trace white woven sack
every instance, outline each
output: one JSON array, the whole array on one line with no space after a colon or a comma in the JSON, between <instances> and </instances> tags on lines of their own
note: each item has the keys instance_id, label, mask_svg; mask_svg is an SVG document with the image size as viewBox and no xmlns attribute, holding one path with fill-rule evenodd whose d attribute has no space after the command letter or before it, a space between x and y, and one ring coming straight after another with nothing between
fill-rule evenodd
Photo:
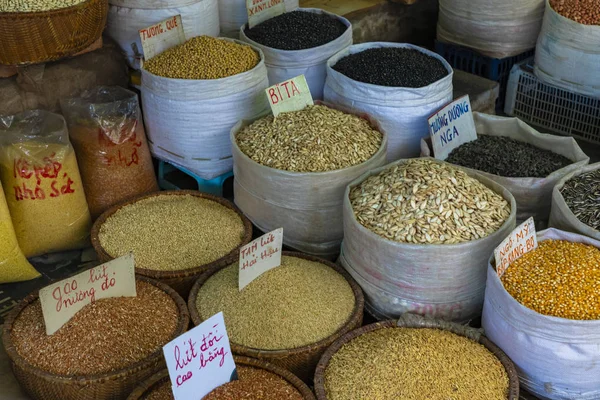
<instances>
[{"instance_id":1,"label":"white woven sack","mask_svg":"<svg viewBox=\"0 0 600 400\"><path fill-rule=\"evenodd\" d=\"M570 173L562 178L553 189L552 194L552 203L549 224L550 227L587 236L600 241L600 232L585 224L576 217L567 205L560 191L566 182L571 179L580 175L600 169L600 162L594 164L586 165L580 168L576 171Z\"/></svg>"},{"instance_id":2,"label":"white woven sack","mask_svg":"<svg viewBox=\"0 0 600 400\"><path fill-rule=\"evenodd\" d=\"M248 22L248 18L245 0L219 0L219 9L221 32L221 36L239 39L239 31L240 27ZM293 11L299 7L299 0L283 0L286 8L286 12Z\"/></svg>"},{"instance_id":3,"label":"white woven sack","mask_svg":"<svg viewBox=\"0 0 600 400\"><path fill-rule=\"evenodd\" d=\"M573 138L540 133L522 121L517 118L508 118L474 112L474 118L478 135L503 136L534 145L539 148L562 155L573 161L573 163L552 173L544 178L516 178L504 177L477 170L473 170L507 188L515 198L517 205L517 221L523 221L533 216L535 221L547 221L550 215L552 191L557 182L563 177L589 163L589 158L581 149ZM428 144L422 139L421 146L421 156L434 156Z\"/></svg>"},{"instance_id":4,"label":"white woven sack","mask_svg":"<svg viewBox=\"0 0 600 400\"><path fill-rule=\"evenodd\" d=\"M517 55L534 48L542 23L542 19L544 12L544 0L440 0L437 33L438 40L471 48L485 55L495 58L503 58Z\"/></svg>"},{"instance_id":5,"label":"white woven sack","mask_svg":"<svg viewBox=\"0 0 600 400\"><path fill-rule=\"evenodd\" d=\"M342 201L347 184L371 169L384 165L387 146L387 136L384 130L379 129L383 134L382 146L370 159L361 164L339 170L315 173L292 172L271 168L257 163L244 154L236 144L235 134L251 122L243 121L236 125L231 132L234 166L234 195L235 203L260 230L266 232L282 227L284 231L284 244L300 251L330 259L338 255L343 232Z\"/></svg>"},{"instance_id":6,"label":"white woven sack","mask_svg":"<svg viewBox=\"0 0 600 400\"><path fill-rule=\"evenodd\" d=\"M504 288L492 264L493 254L487 269L487 285L483 312L482 325L488 338L503 350L514 363L517 368L521 386L541 399L562 400L596 400L600 398L600 333L600 321L580 321L542 315L518 303ZM538 232L538 242L550 239L558 239L588 244L600 248L599 241L580 235L553 229Z\"/></svg>"},{"instance_id":7,"label":"white woven sack","mask_svg":"<svg viewBox=\"0 0 600 400\"><path fill-rule=\"evenodd\" d=\"M250 39L245 35L244 30L245 26L240 27L240 36L241 40L249 43L261 49L265 55L265 61L268 71L270 86L303 74L307 81L313 99L321 100L323 97L323 89L327 73L326 68L328 59L334 55L352 44L352 25L347 19L325 11L320 9L307 8L299 10L321 14L327 14L342 21L347 27L346 31L338 38L330 42L320 46L308 49L293 51L275 49L260 44Z\"/></svg>"},{"instance_id":8,"label":"white woven sack","mask_svg":"<svg viewBox=\"0 0 600 400\"><path fill-rule=\"evenodd\" d=\"M491 180L471 171L466 171L468 175L473 177L504 197L511 204L511 214L499 230L486 237L469 242L449 245L399 243L383 238L361 225L355 217L349 198L350 190L368 178L392 166L407 161L401 160L369 172L351 183L346 190L343 203L344 231L344 239L342 245L341 263L363 289L367 309L376 311L374 316L383 316L394 319L407 312L458 322L465 322L479 316L482 308L486 277L486 269L489 257L492 252L516 226L516 203L509 191Z\"/></svg>"},{"instance_id":9,"label":"white woven sack","mask_svg":"<svg viewBox=\"0 0 600 400\"><path fill-rule=\"evenodd\" d=\"M415 157L419 155L420 145L420 139L429 134L427 119L440 108L452 101L453 91L452 81L453 71L449 64L439 55L414 45L382 42L374 42L362 44L353 45L332 57L327 63L327 76L324 91L324 101L337 104L356 111L367 113L377 120L388 134L388 147L387 162L405 158ZM369 49L383 47L394 47L415 49L440 60L448 70L449 75L427 86L420 88L406 88L381 86L355 81L331 68L343 57Z\"/></svg>"},{"instance_id":10,"label":"white woven sack","mask_svg":"<svg viewBox=\"0 0 600 400\"><path fill-rule=\"evenodd\" d=\"M211 179L231 170L233 163L229 136L231 128L240 120L254 118L266 112L269 108L264 90L269 86L263 53L258 49L254 49L260 53L261 61L252 70L226 78L210 80L171 79L157 76L142 69L142 103L151 152L156 157L184 167L204 179ZM240 43L232 39L224 39Z\"/></svg>"},{"instance_id":11,"label":"white woven sack","mask_svg":"<svg viewBox=\"0 0 600 400\"><path fill-rule=\"evenodd\" d=\"M143 53L139 34L139 30L145 28L174 16L181 15L186 39L201 35L218 36L220 30L219 25L218 0L110 0L106 30L106 34L117 42L126 55L127 61L132 68L140 69L140 58Z\"/></svg>"}]
</instances>

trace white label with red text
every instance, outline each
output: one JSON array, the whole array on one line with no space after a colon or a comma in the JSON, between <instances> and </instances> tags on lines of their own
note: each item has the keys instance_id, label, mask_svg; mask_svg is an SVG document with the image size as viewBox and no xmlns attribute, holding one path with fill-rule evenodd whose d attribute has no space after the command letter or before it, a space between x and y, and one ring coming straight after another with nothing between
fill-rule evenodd
<instances>
[{"instance_id":1,"label":"white label with red text","mask_svg":"<svg viewBox=\"0 0 600 400\"><path fill-rule=\"evenodd\" d=\"M286 12L285 4L284 0L246 0L246 5L248 17L249 29L269 19L282 14Z\"/></svg>"},{"instance_id":2,"label":"white label with red text","mask_svg":"<svg viewBox=\"0 0 600 400\"><path fill-rule=\"evenodd\" d=\"M471 107L469 96L465 95L444 107L428 119L429 130L432 143L434 158L444 161L453 150L463 144L477 139L477 134Z\"/></svg>"},{"instance_id":3,"label":"white label with red text","mask_svg":"<svg viewBox=\"0 0 600 400\"><path fill-rule=\"evenodd\" d=\"M304 75L301 75L272 86L266 89L267 95L272 112L275 117L279 114L285 112L298 111L303 109L308 105L313 105L314 103L311 93Z\"/></svg>"},{"instance_id":4,"label":"white label with red text","mask_svg":"<svg viewBox=\"0 0 600 400\"><path fill-rule=\"evenodd\" d=\"M140 30L139 30L145 61L149 60L155 56L172 47L176 46L185 42L185 36L180 15L176 15L156 24Z\"/></svg>"},{"instance_id":5,"label":"white label with red text","mask_svg":"<svg viewBox=\"0 0 600 400\"><path fill-rule=\"evenodd\" d=\"M246 286L261 275L266 272L281 265L283 232L283 228L279 228L256 239L240 249L239 266L239 289L240 291Z\"/></svg>"},{"instance_id":6,"label":"white label with red text","mask_svg":"<svg viewBox=\"0 0 600 400\"><path fill-rule=\"evenodd\" d=\"M135 266L134 255L131 253L56 283L50 285L40 290L39 294L47 335L53 334L67 322L80 310L85 306L97 300L112 297L136 297Z\"/></svg>"},{"instance_id":7,"label":"white label with red text","mask_svg":"<svg viewBox=\"0 0 600 400\"><path fill-rule=\"evenodd\" d=\"M164 346L163 350L172 385L172 392L176 400L201 399L216 388L237 378L236 366L233 358L222 312L220 312Z\"/></svg>"},{"instance_id":8,"label":"white label with red text","mask_svg":"<svg viewBox=\"0 0 600 400\"><path fill-rule=\"evenodd\" d=\"M523 255L537 248L538 245L535 226L533 217L531 217L520 225L496 248L494 252L496 264L496 272L500 278L511 264Z\"/></svg>"}]
</instances>

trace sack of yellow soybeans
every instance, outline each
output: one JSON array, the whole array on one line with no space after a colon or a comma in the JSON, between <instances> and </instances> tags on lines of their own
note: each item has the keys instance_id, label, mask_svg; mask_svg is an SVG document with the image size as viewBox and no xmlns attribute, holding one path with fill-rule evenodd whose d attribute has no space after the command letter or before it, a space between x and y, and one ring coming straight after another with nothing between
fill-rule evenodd
<instances>
[{"instance_id":1,"label":"sack of yellow soybeans","mask_svg":"<svg viewBox=\"0 0 600 400\"><path fill-rule=\"evenodd\" d=\"M33 110L10 116L0 118L0 175L18 241L25 256L30 257L53 252L82 248L88 244L91 225L91 220L74 151L69 141L65 120L60 115L41 110Z\"/></svg>"}]
</instances>

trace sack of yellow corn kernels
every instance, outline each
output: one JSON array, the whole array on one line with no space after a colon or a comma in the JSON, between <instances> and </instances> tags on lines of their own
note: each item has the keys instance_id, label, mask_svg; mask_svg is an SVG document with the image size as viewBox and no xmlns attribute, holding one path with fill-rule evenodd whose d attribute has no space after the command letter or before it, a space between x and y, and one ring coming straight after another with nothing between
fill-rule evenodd
<instances>
[{"instance_id":1,"label":"sack of yellow corn kernels","mask_svg":"<svg viewBox=\"0 0 600 400\"><path fill-rule=\"evenodd\" d=\"M69 141L65 120L60 115L40 110L33 110L10 116L0 118L0 175L19 245L26 257L30 257L52 252L81 248L87 245L91 226L91 220L74 151Z\"/></svg>"}]
</instances>

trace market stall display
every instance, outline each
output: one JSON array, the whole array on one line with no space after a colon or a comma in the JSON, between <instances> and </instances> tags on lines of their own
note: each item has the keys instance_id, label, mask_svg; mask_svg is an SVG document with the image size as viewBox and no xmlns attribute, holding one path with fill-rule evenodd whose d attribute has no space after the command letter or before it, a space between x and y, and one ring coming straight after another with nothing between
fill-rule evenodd
<instances>
[{"instance_id":1,"label":"market stall display","mask_svg":"<svg viewBox=\"0 0 600 400\"><path fill-rule=\"evenodd\" d=\"M352 27L349 21L344 18L319 9L305 8L274 17L250 29L247 24L240 29L240 39L262 50L265 56L265 62L268 72L270 86L301 75L305 75L313 99L322 99L326 75L326 65L329 58L352 44Z\"/></svg>"},{"instance_id":2,"label":"market stall display","mask_svg":"<svg viewBox=\"0 0 600 400\"><path fill-rule=\"evenodd\" d=\"M130 198L159 190L139 108L137 94L119 87L99 87L83 94L78 98L66 99L61 102L63 114L67 121L70 137L77 157L87 201L92 218L96 218L109 208Z\"/></svg>"},{"instance_id":3,"label":"market stall display","mask_svg":"<svg viewBox=\"0 0 600 400\"><path fill-rule=\"evenodd\" d=\"M240 27L248 22L248 13L245 0L219 0L219 16L220 20L221 36L238 39L239 37ZM293 11L299 7L299 0L283 0L283 2L287 13Z\"/></svg>"}]
</instances>

